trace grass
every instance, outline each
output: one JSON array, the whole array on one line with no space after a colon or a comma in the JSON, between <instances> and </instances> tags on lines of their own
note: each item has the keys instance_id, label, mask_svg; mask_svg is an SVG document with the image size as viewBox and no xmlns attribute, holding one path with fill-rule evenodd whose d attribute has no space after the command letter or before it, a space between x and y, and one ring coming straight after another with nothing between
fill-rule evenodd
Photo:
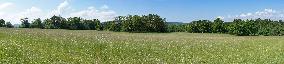
<instances>
[{"instance_id":1,"label":"grass","mask_svg":"<svg viewBox=\"0 0 284 64\"><path fill-rule=\"evenodd\" d=\"M63 63L79 64L77 63L90 64L96 63L101 64L119 63L126 64L137 64L144 63L148 64L157 63L167 63L171 64L182 63L191 63L196 64L211 63L215 64L232 63L276 63L284 63L284 37L278 36L235 36L223 34L207 34L185 33L134 33L118 32L98 31L84 30L80 31L66 30L36 29L12 29L0 28L0 63L11 63L15 64L20 63L28 64L32 63L41 64L59 63L59 64Z\"/></svg>"}]
</instances>

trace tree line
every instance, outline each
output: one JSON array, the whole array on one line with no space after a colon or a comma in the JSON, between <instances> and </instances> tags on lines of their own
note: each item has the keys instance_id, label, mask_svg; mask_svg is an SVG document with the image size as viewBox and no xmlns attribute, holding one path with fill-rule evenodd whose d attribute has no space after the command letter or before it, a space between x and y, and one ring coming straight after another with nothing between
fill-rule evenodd
<instances>
[{"instance_id":1,"label":"tree line","mask_svg":"<svg viewBox=\"0 0 284 64\"><path fill-rule=\"evenodd\" d=\"M6 24L4 19L0 19L0 27L2 27L13 28L14 27L10 22L6 22Z\"/></svg>"},{"instance_id":2,"label":"tree line","mask_svg":"<svg viewBox=\"0 0 284 64\"><path fill-rule=\"evenodd\" d=\"M43 21L39 18L37 19L33 19L35 20L31 21L32 23L29 22L28 18L21 19L22 25L21 23L20 28L33 28L50 29L62 29L79 30L100 30L100 24L101 24L99 20L97 19L95 19L89 20L78 17L71 17L66 19L60 16L52 16L51 18L45 19Z\"/></svg>"},{"instance_id":3,"label":"tree line","mask_svg":"<svg viewBox=\"0 0 284 64\"><path fill-rule=\"evenodd\" d=\"M67 19L60 16L53 16L50 18L43 20L43 22L40 18L32 20L31 22L26 18L21 19L22 25L21 23L20 28L32 28L51 29L61 29L80 30L99 30L114 31L133 32L167 32L166 25L167 27L166 23L165 18L161 18L159 15L155 14L151 14L147 15L140 15L142 16L137 15L119 16L115 18L115 20L104 22L100 22L100 20L96 19L89 20L78 17L73 17L67 18Z\"/></svg>"},{"instance_id":4,"label":"tree line","mask_svg":"<svg viewBox=\"0 0 284 64\"><path fill-rule=\"evenodd\" d=\"M222 19L218 18L212 21L208 20L201 20L193 21L189 23L172 24L168 22L167 23L165 18L161 18L159 15L155 14L150 14L146 15L133 15L121 16L115 17L115 19L111 21L101 22L97 19L84 19L80 17L76 17L64 18L60 16L53 16L50 18L42 20L40 18L29 21L28 18L24 18L20 20L22 23L19 28L31 28L52 29L60 29L81 30L103 30L107 31L124 32L162 32L160 33L169 32L180 32L199 33L219 33L230 34L240 36L256 36L260 35L269 36L280 36L284 35L284 23L282 20L274 21L276 20L266 19L245 19L247 20L239 19L235 19L231 22L224 22ZM2 19L0 19L0 27L4 27L13 28L13 26L10 22L6 22Z\"/></svg>"},{"instance_id":5,"label":"tree line","mask_svg":"<svg viewBox=\"0 0 284 64\"><path fill-rule=\"evenodd\" d=\"M276 21L269 19L259 19L261 18L255 19L248 19L244 20L240 19L234 19L233 22L225 22L219 18L216 19L212 21L208 20L203 20L193 21L189 23L185 24L175 25L170 25L168 26L170 31L173 32L182 32L199 33L219 33L230 34L240 36L256 36L260 35L267 36L280 36L284 35L284 22L281 20Z\"/></svg>"}]
</instances>

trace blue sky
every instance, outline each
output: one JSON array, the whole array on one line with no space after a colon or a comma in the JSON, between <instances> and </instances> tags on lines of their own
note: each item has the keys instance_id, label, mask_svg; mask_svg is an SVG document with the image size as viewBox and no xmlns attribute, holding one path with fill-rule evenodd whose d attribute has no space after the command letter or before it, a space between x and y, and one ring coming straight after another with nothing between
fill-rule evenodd
<instances>
[{"instance_id":1,"label":"blue sky","mask_svg":"<svg viewBox=\"0 0 284 64\"><path fill-rule=\"evenodd\" d=\"M248 19L259 18L269 18L277 20L284 18L284 0L0 0L0 18L2 18L15 24L20 23L19 19L25 17L29 17L31 20L38 17L44 19L49 17L53 15L60 15L66 17L79 16L88 19L97 18L103 21L112 20L115 16L131 14L137 14L139 15L144 14L148 14L152 13L154 14L158 14L167 19L168 22L191 22L192 20L207 19L211 20L218 17L228 21L232 20L234 18Z\"/></svg>"}]
</instances>

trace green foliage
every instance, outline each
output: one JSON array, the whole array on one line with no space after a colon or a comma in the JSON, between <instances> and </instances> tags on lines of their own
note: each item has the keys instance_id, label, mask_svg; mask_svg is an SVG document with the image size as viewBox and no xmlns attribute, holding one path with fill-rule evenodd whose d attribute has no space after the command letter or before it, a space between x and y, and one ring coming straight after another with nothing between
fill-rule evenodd
<instances>
[{"instance_id":1,"label":"green foliage","mask_svg":"<svg viewBox=\"0 0 284 64\"><path fill-rule=\"evenodd\" d=\"M20 20L24 23L22 23L22 27L29 28L36 28L55 29L62 29L81 30L101 30L116 31L135 32L168 32L167 28L169 28L166 24L166 23L165 19L156 14L150 14L148 15L143 15L141 16L137 15L119 16L114 19L115 20L104 22L105 23L100 23L100 20L97 19L89 20L78 17L71 17L66 20L66 19L60 16L52 16L51 18L43 20L43 22L39 19L35 19L31 25L29 24L27 19L24 19ZM181 29L180 27L178 31L185 31Z\"/></svg>"},{"instance_id":2,"label":"green foliage","mask_svg":"<svg viewBox=\"0 0 284 64\"><path fill-rule=\"evenodd\" d=\"M212 25L213 34L214 33L225 33L224 22L224 21L219 18L218 18L215 20L214 21Z\"/></svg>"},{"instance_id":3,"label":"green foliage","mask_svg":"<svg viewBox=\"0 0 284 64\"><path fill-rule=\"evenodd\" d=\"M225 22L223 21L219 18L217 18L213 23L208 20L203 20L193 21L185 26L186 31L192 33L226 33L239 36L255 36L259 35L270 36L279 36L284 35L284 22L281 20L277 21L273 21L269 19L264 19L264 20L259 18L259 19L254 20L250 20L234 19L234 21L232 22Z\"/></svg>"},{"instance_id":4,"label":"green foliage","mask_svg":"<svg viewBox=\"0 0 284 64\"><path fill-rule=\"evenodd\" d=\"M5 26L8 28L13 28L14 27L10 22L6 22Z\"/></svg>"},{"instance_id":5,"label":"green foliage","mask_svg":"<svg viewBox=\"0 0 284 64\"><path fill-rule=\"evenodd\" d=\"M252 36L257 35L272 36L278 36L283 35L283 29L284 27L282 22L277 21L273 21L269 19L262 20L262 19L251 20L247 20L235 19L232 25L230 25L234 28L231 28L230 33L231 34L242 36Z\"/></svg>"},{"instance_id":6,"label":"green foliage","mask_svg":"<svg viewBox=\"0 0 284 64\"><path fill-rule=\"evenodd\" d=\"M60 16L54 16L50 18L51 22L52 26L53 24L53 29L67 29L68 28L66 19Z\"/></svg>"},{"instance_id":7,"label":"green foliage","mask_svg":"<svg viewBox=\"0 0 284 64\"><path fill-rule=\"evenodd\" d=\"M45 19L43 23L45 29L54 29L54 25L52 24L52 20L48 19Z\"/></svg>"},{"instance_id":8,"label":"green foliage","mask_svg":"<svg viewBox=\"0 0 284 64\"><path fill-rule=\"evenodd\" d=\"M247 27L245 26L246 22L240 19L235 19L233 22L232 26L233 28L231 30L232 33L231 34L243 36L241 35L249 35L247 29L243 29Z\"/></svg>"},{"instance_id":9,"label":"green foliage","mask_svg":"<svg viewBox=\"0 0 284 64\"><path fill-rule=\"evenodd\" d=\"M34 20L31 25L32 28L44 28L43 23L42 25L42 21L39 17L38 19L34 19Z\"/></svg>"},{"instance_id":10,"label":"green foliage","mask_svg":"<svg viewBox=\"0 0 284 64\"><path fill-rule=\"evenodd\" d=\"M83 19L79 17L75 17L71 18L68 18L68 29L75 30L80 30L84 29L84 25L82 23Z\"/></svg>"},{"instance_id":11,"label":"green foliage","mask_svg":"<svg viewBox=\"0 0 284 64\"><path fill-rule=\"evenodd\" d=\"M111 27L112 22L110 21L106 22L104 22L102 23L103 29L104 30L108 31L112 28Z\"/></svg>"},{"instance_id":12,"label":"green foliage","mask_svg":"<svg viewBox=\"0 0 284 64\"><path fill-rule=\"evenodd\" d=\"M199 20L197 21L193 21L189 24L188 31L190 31L192 33L211 33L212 31L212 27L211 26L212 24L213 23L208 20Z\"/></svg>"},{"instance_id":13,"label":"green foliage","mask_svg":"<svg viewBox=\"0 0 284 64\"><path fill-rule=\"evenodd\" d=\"M102 29L101 26L100 20L96 19L92 20L94 21L96 25L95 26L96 30L101 30Z\"/></svg>"},{"instance_id":14,"label":"green foliage","mask_svg":"<svg viewBox=\"0 0 284 64\"><path fill-rule=\"evenodd\" d=\"M51 29L67 29L68 28L67 24L67 20L64 18L60 16L52 16L51 18L47 19L44 20L44 28Z\"/></svg>"},{"instance_id":15,"label":"green foliage","mask_svg":"<svg viewBox=\"0 0 284 64\"><path fill-rule=\"evenodd\" d=\"M172 24L168 24L168 28L167 26L168 32L185 32L186 30L186 26L188 25L182 25Z\"/></svg>"},{"instance_id":16,"label":"green foliage","mask_svg":"<svg viewBox=\"0 0 284 64\"><path fill-rule=\"evenodd\" d=\"M83 29L86 30L92 30L96 29L95 26L96 26L95 22L94 22L91 20L83 20L82 25L83 23Z\"/></svg>"},{"instance_id":17,"label":"green foliage","mask_svg":"<svg viewBox=\"0 0 284 64\"><path fill-rule=\"evenodd\" d=\"M0 19L0 27L5 27L5 20L4 19Z\"/></svg>"},{"instance_id":18,"label":"green foliage","mask_svg":"<svg viewBox=\"0 0 284 64\"><path fill-rule=\"evenodd\" d=\"M154 14L151 14L147 15L141 15L143 16L135 15L121 16L115 17L117 18L113 21L106 22L105 27L104 25L105 29L112 31L117 31L134 32L167 32L167 27L165 21L165 19L161 18L160 17L160 16Z\"/></svg>"},{"instance_id":19,"label":"green foliage","mask_svg":"<svg viewBox=\"0 0 284 64\"><path fill-rule=\"evenodd\" d=\"M101 25L99 20L97 19L89 20L78 17L73 17L67 18L67 20L64 18L60 16L54 16L49 19L45 19L43 23L42 23L45 29L64 29L79 30L101 30Z\"/></svg>"},{"instance_id":20,"label":"green foliage","mask_svg":"<svg viewBox=\"0 0 284 64\"><path fill-rule=\"evenodd\" d=\"M21 20L22 23L20 27L23 28L30 28L30 24L28 18L23 18L25 19L21 19Z\"/></svg>"},{"instance_id":21,"label":"green foliage","mask_svg":"<svg viewBox=\"0 0 284 64\"><path fill-rule=\"evenodd\" d=\"M54 16L48 19L45 19L42 23L40 19L35 19L31 25L28 21L28 18L22 19L21 20L22 22L21 27L24 28L35 28L56 29L61 29L82 30L100 30L113 31L120 32L118 31L129 32L180 32L201 33L223 33L235 35L240 36L256 36L260 35L269 36L279 36L284 35L284 24L283 20L275 21L268 19L261 19L259 18L254 20L252 19L245 19L247 20L239 19L235 19L231 22L225 22L221 19L219 18L215 19L212 23L210 20L201 20L193 21L189 23L173 24L168 24L165 19L156 14L151 14L147 15L140 15L142 16L137 15L119 16L114 18L116 19L109 21L108 21L101 23L100 20L96 19L91 20L85 19L78 17L71 17L66 20L66 19L60 16ZM0 24L6 21L0 19Z\"/></svg>"}]
</instances>

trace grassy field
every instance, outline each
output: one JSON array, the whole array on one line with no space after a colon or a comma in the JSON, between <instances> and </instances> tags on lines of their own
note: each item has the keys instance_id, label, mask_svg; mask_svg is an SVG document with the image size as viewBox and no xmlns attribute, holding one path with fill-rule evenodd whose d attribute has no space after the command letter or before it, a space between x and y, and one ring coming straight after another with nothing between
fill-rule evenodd
<instances>
[{"instance_id":1,"label":"grassy field","mask_svg":"<svg viewBox=\"0 0 284 64\"><path fill-rule=\"evenodd\" d=\"M137 64L144 63L148 64L157 63L167 63L171 64L180 63L191 63L195 64L210 63L218 63L216 64L225 63L284 63L284 37L276 36L235 36L223 34L204 34L182 33L134 33L118 32L98 31L80 30L82 31L64 30L56 30L34 29L12 29L0 28L0 64L7 63L25 63L23 64L32 63L60 63L72 63L76 64L81 63L85 64L87 63L110 64L108 63Z\"/></svg>"}]
</instances>

